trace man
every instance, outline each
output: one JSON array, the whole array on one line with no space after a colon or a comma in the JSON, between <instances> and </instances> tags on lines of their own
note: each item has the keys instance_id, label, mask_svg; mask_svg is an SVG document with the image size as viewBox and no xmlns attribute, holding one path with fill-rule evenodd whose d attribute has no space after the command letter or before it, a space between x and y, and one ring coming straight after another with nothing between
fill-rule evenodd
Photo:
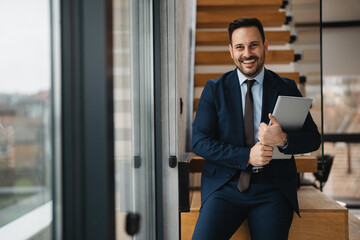
<instances>
[{"instance_id":1,"label":"man","mask_svg":"<svg viewBox=\"0 0 360 240\"><path fill-rule=\"evenodd\" d=\"M283 160L272 159L273 147L278 147L281 152L288 154L296 154L314 151L319 148L321 140L317 128L309 112L301 131L290 131L282 129L277 119L270 114L273 109L279 95L296 96L301 96L294 81L280 77L275 73L264 68L265 57L268 51L268 43L264 35L262 24L256 18L240 18L229 24L229 52L237 68L224 74L220 78L209 80L204 89L197 109L197 113L193 125L193 152L206 159L202 173L201 190L202 206L193 236L195 240L229 239L246 218L248 221L251 238L257 240L278 240L287 239L294 211L299 214L296 186L297 172L294 158Z\"/></svg>"}]
</instances>

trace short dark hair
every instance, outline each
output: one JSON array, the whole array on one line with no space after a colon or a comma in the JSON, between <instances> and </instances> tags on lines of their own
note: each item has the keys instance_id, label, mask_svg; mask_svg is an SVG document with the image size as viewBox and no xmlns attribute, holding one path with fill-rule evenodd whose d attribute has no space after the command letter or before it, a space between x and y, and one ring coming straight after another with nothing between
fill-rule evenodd
<instances>
[{"instance_id":1,"label":"short dark hair","mask_svg":"<svg viewBox=\"0 0 360 240\"><path fill-rule=\"evenodd\" d=\"M230 44L232 44L232 35L235 30L239 28L246 27L257 27L261 35L263 43L265 42L265 36L262 24L257 18L252 18L242 17L240 18L235 20L231 23L229 24L229 28L228 28Z\"/></svg>"}]
</instances>

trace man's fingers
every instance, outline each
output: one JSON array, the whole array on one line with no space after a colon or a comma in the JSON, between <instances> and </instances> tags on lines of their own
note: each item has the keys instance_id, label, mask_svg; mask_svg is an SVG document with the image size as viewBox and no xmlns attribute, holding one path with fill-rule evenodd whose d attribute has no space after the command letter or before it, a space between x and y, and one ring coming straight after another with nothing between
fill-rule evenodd
<instances>
[{"instance_id":1,"label":"man's fingers","mask_svg":"<svg viewBox=\"0 0 360 240\"><path fill-rule=\"evenodd\" d=\"M265 151L273 151L273 147L272 146L262 145L262 150Z\"/></svg>"},{"instance_id":2,"label":"man's fingers","mask_svg":"<svg viewBox=\"0 0 360 240\"><path fill-rule=\"evenodd\" d=\"M276 118L277 117L274 117L270 112L269 114L269 118L273 126L275 124L281 125L280 124Z\"/></svg>"}]
</instances>

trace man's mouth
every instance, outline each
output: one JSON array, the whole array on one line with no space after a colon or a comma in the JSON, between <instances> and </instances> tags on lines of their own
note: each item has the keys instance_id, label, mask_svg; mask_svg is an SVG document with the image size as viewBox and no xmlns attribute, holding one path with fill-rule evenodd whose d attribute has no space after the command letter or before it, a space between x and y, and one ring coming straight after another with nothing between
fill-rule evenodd
<instances>
[{"instance_id":1,"label":"man's mouth","mask_svg":"<svg viewBox=\"0 0 360 240\"><path fill-rule=\"evenodd\" d=\"M250 64L255 63L256 59L251 59L253 60L243 60L242 62L245 64Z\"/></svg>"},{"instance_id":2,"label":"man's mouth","mask_svg":"<svg viewBox=\"0 0 360 240\"><path fill-rule=\"evenodd\" d=\"M246 65L250 65L254 64L257 60L258 58L256 56L252 56L246 59L245 58L241 59L241 62Z\"/></svg>"}]
</instances>

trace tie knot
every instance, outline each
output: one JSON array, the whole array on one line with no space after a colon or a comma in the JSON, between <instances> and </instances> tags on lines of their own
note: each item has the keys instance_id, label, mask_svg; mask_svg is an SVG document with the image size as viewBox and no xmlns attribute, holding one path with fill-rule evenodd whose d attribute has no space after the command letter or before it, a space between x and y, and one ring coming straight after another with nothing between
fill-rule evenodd
<instances>
[{"instance_id":1,"label":"tie knot","mask_svg":"<svg viewBox=\"0 0 360 240\"><path fill-rule=\"evenodd\" d=\"M249 80L248 78L245 82L247 83L247 86L249 90L253 85L255 82L255 80L253 79Z\"/></svg>"}]
</instances>

